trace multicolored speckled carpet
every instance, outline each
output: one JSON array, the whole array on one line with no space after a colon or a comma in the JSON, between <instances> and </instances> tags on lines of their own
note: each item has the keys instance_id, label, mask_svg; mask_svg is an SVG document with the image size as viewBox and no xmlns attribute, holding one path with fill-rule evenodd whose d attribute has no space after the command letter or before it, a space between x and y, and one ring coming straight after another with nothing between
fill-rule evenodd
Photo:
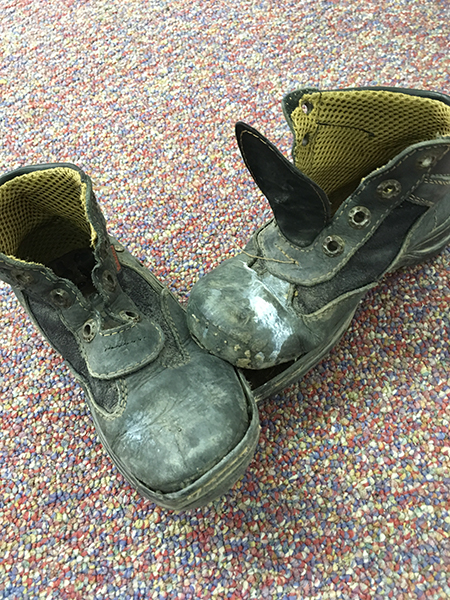
<instances>
[{"instance_id":1,"label":"multicolored speckled carpet","mask_svg":"<svg viewBox=\"0 0 450 600\"><path fill-rule=\"evenodd\" d=\"M437 258L386 277L366 298L344 338L302 381L260 404L262 434L256 455L245 476L225 496L202 509L178 514L153 506L126 483L100 445L81 392L61 358L41 339L5 284L0 284L1 319L0 412L0 597L8 600L217 599L444 599L450 597L450 388L449 378L450 252L449 248ZM331 88L367 85L407 86L450 92L448 0L317 1L111 0L3 0L0 23L0 172L39 162L74 162L91 175L111 233L139 257L184 303L196 279L238 250L269 214L268 205L248 176L233 138L235 121L243 120L256 127L288 155L293 142L279 105L284 94L304 85Z\"/></svg>"}]
</instances>

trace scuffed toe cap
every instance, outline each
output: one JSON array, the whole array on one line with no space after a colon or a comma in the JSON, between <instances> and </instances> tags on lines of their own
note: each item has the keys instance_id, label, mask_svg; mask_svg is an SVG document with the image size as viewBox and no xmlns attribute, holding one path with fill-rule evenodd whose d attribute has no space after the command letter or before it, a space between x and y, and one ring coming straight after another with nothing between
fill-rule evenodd
<instances>
[{"instance_id":1,"label":"scuffed toe cap","mask_svg":"<svg viewBox=\"0 0 450 600\"><path fill-rule=\"evenodd\" d=\"M125 412L118 428L116 424L111 444L113 452L128 473L132 474L144 487L156 493L167 494L181 492L209 473L231 453L246 437L252 417L251 412L243 392L241 383L230 367L212 355L201 361L190 364L188 369L167 369L159 373L157 378L149 381L139 377L139 373L128 380L130 398L134 405ZM249 450L244 442L245 454Z\"/></svg>"},{"instance_id":2,"label":"scuffed toe cap","mask_svg":"<svg viewBox=\"0 0 450 600\"><path fill-rule=\"evenodd\" d=\"M301 322L290 305L290 284L267 273L260 275L252 269L240 258L236 257L227 261L198 281L191 292L187 309L187 322L191 333L201 346L223 359L240 368L261 369L294 359L301 353L303 344L298 332Z\"/></svg>"}]
</instances>

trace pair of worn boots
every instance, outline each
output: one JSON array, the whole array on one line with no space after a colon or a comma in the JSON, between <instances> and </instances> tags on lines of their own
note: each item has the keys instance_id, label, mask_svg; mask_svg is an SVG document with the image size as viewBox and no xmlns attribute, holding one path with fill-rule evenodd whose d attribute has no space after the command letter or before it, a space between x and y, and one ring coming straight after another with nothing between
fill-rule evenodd
<instances>
[{"instance_id":1,"label":"pair of worn boots","mask_svg":"<svg viewBox=\"0 0 450 600\"><path fill-rule=\"evenodd\" d=\"M10 285L44 337L63 356L83 388L102 444L124 477L143 495L163 507L180 510L202 505L226 491L245 471L257 446L259 427L256 401L278 391L302 376L324 356L346 330L362 297L386 272L421 261L441 250L450 241L450 97L444 94L417 90L374 87L325 91L304 88L284 97L283 109L294 135L293 164L256 130L240 122L236 127L237 140L246 165L271 206L275 217L258 230L242 252L199 280L191 292L186 313L171 294L118 241L109 236L88 176L72 164L47 164L20 168L0 178L0 277Z\"/></svg>"}]
</instances>

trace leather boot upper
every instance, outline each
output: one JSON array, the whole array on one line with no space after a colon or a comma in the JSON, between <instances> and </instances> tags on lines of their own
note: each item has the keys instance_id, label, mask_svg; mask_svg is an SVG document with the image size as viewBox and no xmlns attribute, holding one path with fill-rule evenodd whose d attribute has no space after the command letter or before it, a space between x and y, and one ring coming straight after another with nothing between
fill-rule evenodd
<instances>
[{"instance_id":1,"label":"leather boot upper","mask_svg":"<svg viewBox=\"0 0 450 600\"><path fill-rule=\"evenodd\" d=\"M89 177L72 164L25 167L0 178L0 277L10 284L26 310L49 343L62 355L85 390L100 439L122 474L145 496L167 508L181 509L202 504L222 493L233 484L250 460L257 441L258 423L254 402L245 383L231 366L201 350L192 340L186 325L184 312L175 299L124 247L108 235L104 219L95 198Z\"/></svg>"},{"instance_id":2,"label":"leather boot upper","mask_svg":"<svg viewBox=\"0 0 450 600\"><path fill-rule=\"evenodd\" d=\"M285 97L282 107L294 134L293 163L284 157L270 141L249 125L238 123L236 129L237 141L247 168L270 204L274 217L255 233L244 250L198 281L191 293L187 310L190 330L201 346L243 369L266 369L293 361L326 347L330 339L345 326L364 294L386 271L427 257L441 249L450 237L450 97L433 92L387 88L358 88L360 89L322 91L309 89L299 90Z\"/></svg>"}]
</instances>

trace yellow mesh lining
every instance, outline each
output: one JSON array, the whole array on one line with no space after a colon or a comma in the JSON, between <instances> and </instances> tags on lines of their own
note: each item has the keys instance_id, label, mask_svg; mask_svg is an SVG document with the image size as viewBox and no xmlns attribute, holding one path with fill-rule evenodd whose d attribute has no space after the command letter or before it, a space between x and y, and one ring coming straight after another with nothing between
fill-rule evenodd
<instances>
[{"instance_id":1,"label":"yellow mesh lining","mask_svg":"<svg viewBox=\"0 0 450 600\"><path fill-rule=\"evenodd\" d=\"M86 193L86 184L82 184L79 173L67 167L58 167L25 174L8 181L0 187L0 252L25 261L45 264L73 250L89 247L91 243L91 228L86 215L85 201Z\"/></svg>"},{"instance_id":2,"label":"yellow mesh lining","mask_svg":"<svg viewBox=\"0 0 450 600\"><path fill-rule=\"evenodd\" d=\"M361 90L357 91L315 92L302 96L299 106L292 112L291 117L295 135L294 160L296 166L325 190L334 205L338 204L357 187L362 177L383 165L407 147L412 144L450 134L450 107L439 101L406 94L386 91ZM306 115L302 105L309 106L309 111Z\"/></svg>"}]
</instances>

